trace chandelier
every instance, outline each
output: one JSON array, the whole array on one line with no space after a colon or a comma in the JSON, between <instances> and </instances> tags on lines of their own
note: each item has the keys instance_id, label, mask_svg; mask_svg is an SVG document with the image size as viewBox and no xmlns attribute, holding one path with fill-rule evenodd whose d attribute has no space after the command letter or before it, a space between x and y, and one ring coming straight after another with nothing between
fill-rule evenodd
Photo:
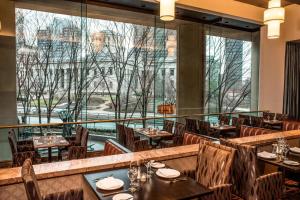
<instances>
[{"instance_id":1,"label":"chandelier","mask_svg":"<svg viewBox=\"0 0 300 200\"><path fill-rule=\"evenodd\" d=\"M268 9L264 11L264 24L267 25L268 31L268 39L274 39L279 38L280 34L280 24L284 22L285 16L285 11L283 7L281 7L281 0L270 0L268 4Z\"/></svg>"}]
</instances>

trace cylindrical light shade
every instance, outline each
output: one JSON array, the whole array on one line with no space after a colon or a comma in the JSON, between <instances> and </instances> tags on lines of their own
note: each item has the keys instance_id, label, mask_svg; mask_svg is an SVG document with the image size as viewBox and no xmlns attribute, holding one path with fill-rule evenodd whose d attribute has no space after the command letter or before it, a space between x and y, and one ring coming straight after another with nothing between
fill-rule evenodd
<instances>
[{"instance_id":1,"label":"cylindrical light shade","mask_svg":"<svg viewBox=\"0 0 300 200\"><path fill-rule=\"evenodd\" d=\"M276 20L280 22L281 23L283 23L285 18L285 9L281 7L276 7L278 8L270 8L264 11L264 24L268 24L270 20L271 21Z\"/></svg>"},{"instance_id":2,"label":"cylindrical light shade","mask_svg":"<svg viewBox=\"0 0 300 200\"><path fill-rule=\"evenodd\" d=\"M164 21L170 21L174 20L175 16L175 0L160 0L160 19Z\"/></svg>"},{"instance_id":3,"label":"cylindrical light shade","mask_svg":"<svg viewBox=\"0 0 300 200\"><path fill-rule=\"evenodd\" d=\"M270 0L268 3L268 8L272 8L281 7L281 0Z\"/></svg>"},{"instance_id":4,"label":"cylindrical light shade","mask_svg":"<svg viewBox=\"0 0 300 200\"><path fill-rule=\"evenodd\" d=\"M280 34L280 22L276 21L270 21L268 24L268 38L270 39L274 39L279 38Z\"/></svg>"}]
</instances>

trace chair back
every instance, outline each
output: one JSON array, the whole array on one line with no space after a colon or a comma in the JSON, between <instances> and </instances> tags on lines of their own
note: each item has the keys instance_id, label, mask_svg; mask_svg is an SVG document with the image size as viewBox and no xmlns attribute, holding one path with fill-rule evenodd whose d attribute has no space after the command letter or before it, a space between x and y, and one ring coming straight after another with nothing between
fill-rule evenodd
<instances>
[{"instance_id":1,"label":"chair back","mask_svg":"<svg viewBox=\"0 0 300 200\"><path fill-rule=\"evenodd\" d=\"M199 144L205 143L210 141L209 139L193 133L187 132L185 132L183 136L183 145Z\"/></svg>"},{"instance_id":2,"label":"chair back","mask_svg":"<svg viewBox=\"0 0 300 200\"><path fill-rule=\"evenodd\" d=\"M117 123L116 125L118 137L118 142L122 145L126 146L126 136L125 132L124 125Z\"/></svg>"},{"instance_id":3,"label":"chair back","mask_svg":"<svg viewBox=\"0 0 300 200\"><path fill-rule=\"evenodd\" d=\"M24 161L21 171L22 179L25 187L26 193L28 200L42 200L42 199L38 184L34 171L31 160L29 159L28 159Z\"/></svg>"},{"instance_id":4,"label":"chair back","mask_svg":"<svg viewBox=\"0 0 300 200\"><path fill-rule=\"evenodd\" d=\"M83 131L83 127L79 125L76 127L76 128L75 143L79 145L80 143L81 145L81 140Z\"/></svg>"},{"instance_id":5,"label":"chair back","mask_svg":"<svg viewBox=\"0 0 300 200\"><path fill-rule=\"evenodd\" d=\"M251 189L255 183L256 179L259 175L258 168L258 163L256 153L257 155L257 150L255 146L245 145L240 145L229 141L224 139L220 139L220 143L223 145L236 149L236 154L233 163L232 173L230 182L232 183L232 192L245 200L249 200L250 198L251 193Z\"/></svg>"},{"instance_id":6,"label":"chair back","mask_svg":"<svg viewBox=\"0 0 300 200\"><path fill-rule=\"evenodd\" d=\"M17 147L17 142L15 133L13 129L10 129L8 132L8 138L11 149L12 154L16 153L18 152Z\"/></svg>"},{"instance_id":7,"label":"chair back","mask_svg":"<svg viewBox=\"0 0 300 200\"><path fill-rule=\"evenodd\" d=\"M199 145L199 151L197 159L197 164L195 176L196 176L196 181L205 186L206 187L213 187L224 184L228 184L230 179L231 170L235 152L236 151L232 148L221 145L216 144L209 142Z\"/></svg>"},{"instance_id":8,"label":"chair back","mask_svg":"<svg viewBox=\"0 0 300 200\"><path fill-rule=\"evenodd\" d=\"M250 199L259 200L275 200L280 199L282 198L283 190L283 183L284 185L282 174L281 172L277 172L273 173L261 176L258 178L256 180L252 194Z\"/></svg>"},{"instance_id":9,"label":"chair back","mask_svg":"<svg viewBox=\"0 0 300 200\"><path fill-rule=\"evenodd\" d=\"M161 130L166 131L170 133L173 133L173 129L174 121L168 120L164 120L163 125L163 129Z\"/></svg>"},{"instance_id":10,"label":"chair back","mask_svg":"<svg viewBox=\"0 0 300 200\"><path fill-rule=\"evenodd\" d=\"M273 120L275 115L275 113L267 112L263 112L263 119L268 120Z\"/></svg>"},{"instance_id":11,"label":"chair back","mask_svg":"<svg viewBox=\"0 0 300 200\"><path fill-rule=\"evenodd\" d=\"M225 125L229 125L230 121L230 117L226 115L222 114L224 115L219 115L218 120L219 118L220 125L221 123L222 121Z\"/></svg>"},{"instance_id":12,"label":"chair back","mask_svg":"<svg viewBox=\"0 0 300 200\"><path fill-rule=\"evenodd\" d=\"M134 152L143 151L150 150L151 148L149 144L148 140L146 140L142 139L144 140L139 140L134 142Z\"/></svg>"},{"instance_id":13,"label":"chair back","mask_svg":"<svg viewBox=\"0 0 300 200\"><path fill-rule=\"evenodd\" d=\"M244 137L251 136L261 135L270 133L277 132L276 130L267 129L255 127L248 126L242 125L241 128L240 133L240 137Z\"/></svg>"},{"instance_id":14,"label":"chair back","mask_svg":"<svg viewBox=\"0 0 300 200\"><path fill-rule=\"evenodd\" d=\"M251 124L250 122L251 126L256 127L263 127L263 117L251 116Z\"/></svg>"},{"instance_id":15,"label":"chair back","mask_svg":"<svg viewBox=\"0 0 300 200\"><path fill-rule=\"evenodd\" d=\"M250 125L250 116L248 115L239 114L239 118L243 118L244 120L244 124L246 125Z\"/></svg>"},{"instance_id":16,"label":"chair back","mask_svg":"<svg viewBox=\"0 0 300 200\"><path fill-rule=\"evenodd\" d=\"M283 121L288 119L288 116L286 114L276 113L276 120Z\"/></svg>"},{"instance_id":17,"label":"chair back","mask_svg":"<svg viewBox=\"0 0 300 200\"><path fill-rule=\"evenodd\" d=\"M134 151L134 143L135 139L134 136L134 132L133 128L127 127L125 125L124 129L125 127L126 141L126 147L131 150Z\"/></svg>"},{"instance_id":18,"label":"chair back","mask_svg":"<svg viewBox=\"0 0 300 200\"><path fill-rule=\"evenodd\" d=\"M80 145L86 147L87 149L87 145L89 133L88 129L83 127L81 140Z\"/></svg>"},{"instance_id":19,"label":"chair back","mask_svg":"<svg viewBox=\"0 0 300 200\"><path fill-rule=\"evenodd\" d=\"M283 121L283 131L298 130L300 129L300 122L298 121Z\"/></svg>"},{"instance_id":20,"label":"chair back","mask_svg":"<svg viewBox=\"0 0 300 200\"><path fill-rule=\"evenodd\" d=\"M186 131L196 133L198 133L197 120L195 119L185 118L186 123L185 125Z\"/></svg>"},{"instance_id":21,"label":"chair back","mask_svg":"<svg viewBox=\"0 0 300 200\"><path fill-rule=\"evenodd\" d=\"M174 136L183 136L185 129L185 125L181 123L177 122L175 124Z\"/></svg>"}]
</instances>

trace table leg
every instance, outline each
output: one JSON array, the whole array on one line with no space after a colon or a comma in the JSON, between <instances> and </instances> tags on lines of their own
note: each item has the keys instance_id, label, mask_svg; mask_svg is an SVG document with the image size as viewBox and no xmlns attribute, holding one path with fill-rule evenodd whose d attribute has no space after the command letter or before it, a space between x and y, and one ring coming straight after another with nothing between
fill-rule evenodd
<instances>
[{"instance_id":1,"label":"table leg","mask_svg":"<svg viewBox=\"0 0 300 200\"><path fill-rule=\"evenodd\" d=\"M52 151L51 147L48 147L48 162L52 162Z\"/></svg>"},{"instance_id":2,"label":"table leg","mask_svg":"<svg viewBox=\"0 0 300 200\"><path fill-rule=\"evenodd\" d=\"M149 141L150 145L153 146L152 142L152 138L150 136Z\"/></svg>"}]
</instances>

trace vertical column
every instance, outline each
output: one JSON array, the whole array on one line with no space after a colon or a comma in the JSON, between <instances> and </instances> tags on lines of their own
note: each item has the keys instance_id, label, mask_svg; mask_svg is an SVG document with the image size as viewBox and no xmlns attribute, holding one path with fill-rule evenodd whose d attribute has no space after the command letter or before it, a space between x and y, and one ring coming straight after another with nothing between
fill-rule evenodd
<instances>
[{"instance_id":1,"label":"vertical column","mask_svg":"<svg viewBox=\"0 0 300 200\"><path fill-rule=\"evenodd\" d=\"M257 32L252 33L252 40L251 59L251 91L250 106L250 110L254 110L253 111L258 109L259 82L259 68L260 56L259 58L260 52L259 54L260 48L260 33L259 31Z\"/></svg>"},{"instance_id":2,"label":"vertical column","mask_svg":"<svg viewBox=\"0 0 300 200\"><path fill-rule=\"evenodd\" d=\"M205 41L204 30L203 25L199 24L192 23L188 24L179 25L178 32L178 45L177 86L177 111L178 115L188 115L198 113L203 113L204 109L204 98L205 72L204 57Z\"/></svg>"},{"instance_id":3,"label":"vertical column","mask_svg":"<svg viewBox=\"0 0 300 200\"><path fill-rule=\"evenodd\" d=\"M0 0L0 17L2 28L0 31L0 125L11 124L16 124L17 120L16 99L16 54L15 31L15 9L14 2L9 0ZM7 129L0 129L0 160L7 160L11 159L11 155L7 137Z\"/></svg>"}]
</instances>

